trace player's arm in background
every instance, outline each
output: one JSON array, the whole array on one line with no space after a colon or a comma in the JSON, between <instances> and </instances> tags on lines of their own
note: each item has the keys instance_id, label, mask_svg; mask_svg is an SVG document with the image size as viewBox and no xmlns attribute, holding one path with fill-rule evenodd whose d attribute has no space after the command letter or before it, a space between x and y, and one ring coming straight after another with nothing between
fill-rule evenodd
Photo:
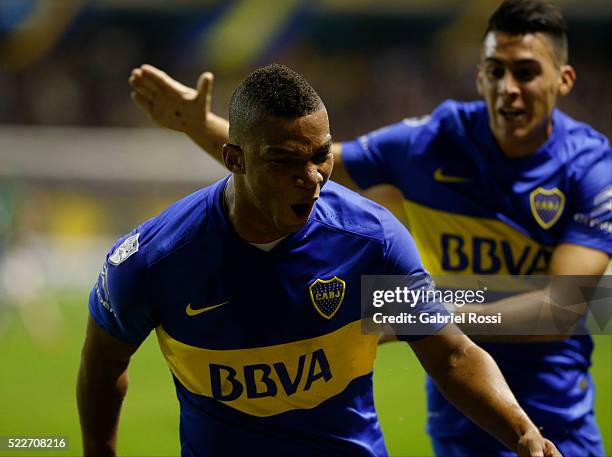
<instances>
[{"instance_id":1,"label":"player's arm in background","mask_svg":"<svg viewBox=\"0 0 612 457\"><path fill-rule=\"evenodd\" d=\"M560 454L551 442L543 438L539 430L519 405L494 360L452 324L434 322L416 327L411 324L390 324L400 340L408 342L423 366L446 398L465 415L520 456L559 456ZM385 244L385 254L383 278L405 278L410 289L424 290L433 287L431 279L423 267L414 241L404 226L398 221L382 212ZM408 307L403 304L386 304L384 309L393 314L401 310L411 314L447 314L441 303L422 301ZM385 289L390 290L396 287L396 283L385 283L383 279L377 283L377 289L385 284ZM390 311L385 307L392 306Z\"/></svg>"},{"instance_id":2,"label":"player's arm in background","mask_svg":"<svg viewBox=\"0 0 612 457\"><path fill-rule=\"evenodd\" d=\"M128 387L128 365L131 357L153 328L159 324L151 290L155 283L147 276L146 257L139 243L140 233L133 233L115 244L102 269L89 297L89 313L86 337L81 356L81 361L77 382L77 399L85 456L116 456L117 433L121 406Z\"/></svg>"},{"instance_id":3,"label":"player's arm in background","mask_svg":"<svg viewBox=\"0 0 612 457\"><path fill-rule=\"evenodd\" d=\"M566 339L572 336L575 327L585 315L588 310L588 304L585 300L585 290L596 288L598 280L605 271L609 262L609 256L604 252L583 246L564 243L554 248L548 274L553 277L546 288L524 293L482 305L466 305L456 309L455 313L473 313L484 316L495 316L501 312L503 321L503 331L493 328L492 335L483 335L483 324L470 324L468 320L460 327L476 341L491 342L534 342L557 341ZM538 334L526 334L536 323Z\"/></svg>"},{"instance_id":4,"label":"player's arm in background","mask_svg":"<svg viewBox=\"0 0 612 457\"><path fill-rule=\"evenodd\" d=\"M222 146L229 141L229 124L227 120L215 114L211 110L213 75L209 72L202 73L198 80L197 89L190 88L175 80L161 70L151 65L143 65L132 70L129 81L133 89L131 96L133 101L159 126L185 133L208 154L223 165L221 156ZM333 175L335 181L354 190L360 189L350 177L343 164L342 158L341 143L333 143L331 150L335 160Z\"/></svg>"}]
</instances>

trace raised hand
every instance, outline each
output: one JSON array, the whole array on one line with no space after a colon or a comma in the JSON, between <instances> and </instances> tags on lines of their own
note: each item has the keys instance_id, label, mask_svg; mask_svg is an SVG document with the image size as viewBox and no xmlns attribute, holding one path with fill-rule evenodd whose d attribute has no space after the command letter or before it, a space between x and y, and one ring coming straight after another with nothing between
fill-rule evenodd
<instances>
[{"instance_id":1,"label":"raised hand","mask_svg":"<svg viewBox=\"0 0 612 457\"><path fill-rule=\"evenodd\" d=\"M131 94L132 99L157 125L182 132L192 134L205 127L210 110L213 76L211 72L205 72L200 75L196 90L180 83L156 67L146 64L132 70L129 82L134 90Z\"/></svg>"}]
</instances>

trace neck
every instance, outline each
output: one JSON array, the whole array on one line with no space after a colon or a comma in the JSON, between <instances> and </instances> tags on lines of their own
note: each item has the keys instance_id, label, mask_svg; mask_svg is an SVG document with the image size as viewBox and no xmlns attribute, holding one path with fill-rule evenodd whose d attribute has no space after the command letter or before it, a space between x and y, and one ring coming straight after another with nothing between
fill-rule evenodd
<instances>
[{"instance_id":1,"label":"neck","mask_svg":"<svg viewBox=\"0 0 612 457\"><path fill-rule=\"evenodd\" d=\"M259 210L249 197L246 189L242 180L233 175L226 184L223 197L226 205L229 219L234 229L240 238L250 243L261 244L271 242L289 234L280 231L270 223L266 221L266 217Z\"/></svg>"},{"instance_id":2,"label":"neck","mask_svg":"<svg viewBox=\"0 0 612 457\"><path fill-rule=\"evenodd\" d=\"M553 129L552 117L549 117L529 133L526 137L506 139L502 138L495 138L499 146L505 156L509 158L521 158L529 156L535 153L548 139L552 133Z\"/></svg>"}]
</instances>

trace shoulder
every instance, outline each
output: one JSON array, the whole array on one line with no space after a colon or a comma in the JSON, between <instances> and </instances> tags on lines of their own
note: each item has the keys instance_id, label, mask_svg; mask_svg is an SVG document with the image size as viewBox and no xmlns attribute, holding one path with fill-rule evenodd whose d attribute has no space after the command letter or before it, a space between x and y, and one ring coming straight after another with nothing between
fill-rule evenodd
<instances>
[{"instance_id":1,"label":"shoulder","mask_svg":"<svg viewBox=\"0 0 612 457\"><path fill-rule=\"evenodd\" d=\"M424 272L416 245L406 227L387 209L333 182L328 182L325 187L313 218L315 222L322 224L333 230L340 231L349 237L361 237L364 241L377 243L381 270L388 274L412 274Z\"/></svg>"},{"instance_id":2,"label":"shoulder","mask_svg":"<svg viewBox=\"0 0 612 457\"><path fill-rule=\"evenodd\" d=\"M214 196L225 181L221 181L210 186L199 190L176 202L158 215L148 220L127 234L118 239L109 252L107 259L110 267L122 266L121 270L146 270L160 260L191 241L205 226L210 217L211 210L214 205Z\"/></svg>"},{"instance_id":3,"label":"shoulder","mask_svg":"<svg viewBox=\"0 0 612 457\"><path fill-rule=\"evenodd\" d=\"M406 230L390 211L378 204L332 181L328 181L321 192L321 197L315 208L311 219L338 231L342 231L349 235L366 238L384 244L388 235L388 231L398 224Z\"/></svg>"},{"instance_id":4,"label":"shoulder","mask_svg":"<svg viewBox=\"0 0 612 457\"><path fill-rule=\"evenodd\" d=\"M452 100L446 100L435 108L429 115L416 118L407 118L402 121L404 128L415 131L415 137L414 141L416 144L426 145L435 141L444 141L445 138L452 141L469 136L474 129L484 128L488 128L488 117L485 104L481 101L467 102L463 102Z\"/></svg>"},{"instance_id":5,"label":"shoulder","mask_svg":"<svg viewBox=\"0 0 612 457\"><path fill-rule=\"evenodd\" d=\"M358 138L360 145L367 150L374 146L374 149L383 147L387 150L406 151L416 154L441 137L466 136L467 132L475 126L487 125L487 118L486 107L483 101L469 102L460 102L452 100L447 100L434 109L431 113L426 115L406 118L399 122L380 128Z\"/></svg>"},{"instance_id":6,"label":"shoulder","mask_svg":"<svg viewBox=\"0 0 612 457\"><path fill-rule=\"evenodd\" d=\"M612 150L606 136L596 130L589 125L585 123L577 121L561 111L556 110L553 115L554 122L560 124L563 141L561 147L556 149L558 159L567 164L569 171L579 172L586 171L598 162L603 161L604 163L612 161Z\"/></svg>"},{"instance_id":7,"label":"shoulder","mask_svg":"<svg viewBox=\"0 0 612 457\"><path fill-rule=\"evenodd\" d=\"M453 100L446 100L433 111L431 117L431 122L441 130L449 132L461 132L466 130L475 123L483 122L487 123L487 114L485 102L481 101L463 102Z\"/></svg>"}]
</instances>

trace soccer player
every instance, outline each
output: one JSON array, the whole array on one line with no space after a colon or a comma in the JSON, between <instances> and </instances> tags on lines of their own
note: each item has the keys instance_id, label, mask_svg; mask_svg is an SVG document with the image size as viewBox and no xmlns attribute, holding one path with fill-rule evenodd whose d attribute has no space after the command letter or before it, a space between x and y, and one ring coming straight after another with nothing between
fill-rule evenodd
<instances>
[{"instance_id":1,"label":"soccer player","mask_svg":"<svg viewBox=\"0 0 612 457\"><path fill-rule=\"evenodd\" d=\"M485 101L466 103L446 100L429 117L407 119L348 142L332 144L336 167L334 179L357 190L380 183L394 184L403 194L405 215L426 267L432 274L501 274L602 275L612 252L612 155L607 139L587 125L576 121L555 108L557 97L569 94L577 76L568 62L566 23L555 5L539 0L505 0L491 17L483 40L475 84ZM593 343L589 336L496 336L480 343L494 356L521 404L566 455L604 455L593 409L594 388L588 371ZM160 125L184 132L217 159L227 135L227 121L210 112L211 73L203 73L195 92L152 66L144 66L132 72L133 100ZM428 378L428 428L437 456L483 455L502 456L508 453L450 405ZM548 291L544 290L513 306L512 315L518 335L522 324L545 318L538 314ZM493 304L482 312L497 313L498 307Z\"/></svg>"},{"instance_id":2,"label":"soccer player","mask_svg":"<svg viewBox=\"0 0 612 457\"><path fill-rule=\"evenodd\" d=\"M180 436L183 455L321 455L382 456L386 452L372 397L372 372L378 337L361 332L360 279L362 274L412 276L417 288L428 279L409 233L387 210L328 180L334 166L327 112L319 96L303 78L284 66L274 65L256 70L239 85L230 102L229 142L223 146L223 162L232 175L187 197L119 240L110 252L89 298L90 315L78 381L78 401L86 455L114 455L120 405L127 389L127 368L131 356L153 328L172 372L181 406ZM421 338L405 338L442 391L453 403L510 448L525 456L559 455L553 444L543 438L515 400L493 360L464 335L442 333ZM432 310L441 305L422 303L417 312ZM434 334L444 326L436 323L427 330Z\"/></svg>"}]
</instances>

